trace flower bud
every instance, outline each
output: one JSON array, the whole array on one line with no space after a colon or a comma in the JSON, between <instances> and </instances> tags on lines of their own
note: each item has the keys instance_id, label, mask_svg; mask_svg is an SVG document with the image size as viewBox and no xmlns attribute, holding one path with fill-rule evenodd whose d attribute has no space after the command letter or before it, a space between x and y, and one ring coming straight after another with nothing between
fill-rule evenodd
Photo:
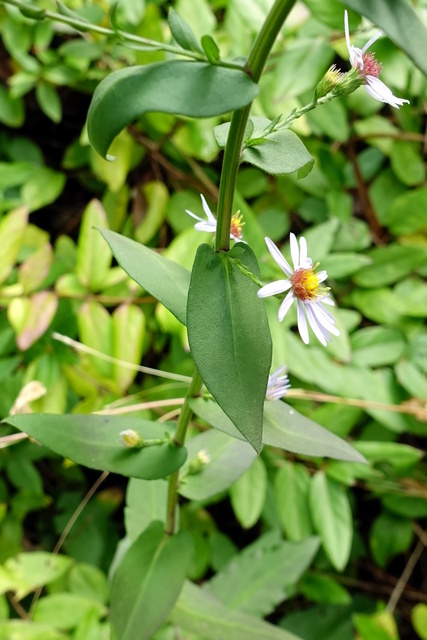
<instances>
[{"instance_id":1,"label":"flower bud","mask_svg":"<svg viewBox=\"0 0 427 640\"><path fill-rule=\"evenodd\" d=\"M194 458L190 461L188 473L192 475L200 472L203 468L205 466L211 462L211 458L209 454L205 449L201 449Z\"/></svg>"},{"instance_id":2,"label":"flower bud","mask_svg":"<svg viewBox=\"0 0 427 640\"><path fill-rule=\"evenodd\" d=\"M123 430L119 435L121 444L128 448L143 448L145 443L144 440L136 431L131 429Z\"/></svg>"}]
</instances>

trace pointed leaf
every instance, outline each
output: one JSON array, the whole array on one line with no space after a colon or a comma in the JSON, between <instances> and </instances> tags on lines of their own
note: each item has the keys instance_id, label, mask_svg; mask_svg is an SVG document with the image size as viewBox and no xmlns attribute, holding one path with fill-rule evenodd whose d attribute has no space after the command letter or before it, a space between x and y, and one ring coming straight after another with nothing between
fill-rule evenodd
<instances>
[{"instance_id":1,"label":"pointed leaf","mask_svg":"<svg viewBox=\"0 0 427 640\"><path fill-rule=\"evenodd\" d=\"M209 35L203 35L201 39L201 43L204 51L207 57L211 64L217 64L220 60L220 52L217 44L213 38Z\"/></svg>"},{"instance_id":2,"label":"pointed leaf","mask_svg":"<svg viewBox=\"0 0 427 640\"><path fill-rule=\"evenodd\" d=\"M117 640L150 640L155 632L166 620L182 588L193 550L191 540L188 534L182 531L172 536L166 536L161 522L155 521L139 536L126 553L113 578L111 600L111 621L113 632L113 637Z\"/></svg>"},{"instance_id":3,"label":"pointed leaf","mask_svg":"<svg viewBox=\"0 0 427 640\"><path fill-rule=\"evenodd\" d=\"M313 476L310 491L310 506L312 518L316 531L321 537L324 549L330 561L337 570L342 571L346 565L350 555L353 532L352 514L348 497L343 487L325 475L323 471L319 471Z\"/></svg>"},{"instance_id":4,"label":"pointed leaf","mask_svg":"<svg viewBox=\"0 0 427 640\"><path fill-rule=\"evenodd\" d=\"M97 291L101 289L103 285L111 264L111 254L94 226L103 228L108 226L106 214L101 204L98 200L92 200L87 206L83 213L80 229L77 250L77 256L75 272L80 282L91 291Z\"/></svg>"},{"instance_id":5,"label":"pointed leaf","mask_svg":"<svg viewBox=\"0 0 427 640\"><path fill-rule=\"evenodd\" d=\"M201 52L201 48L189 24L171 7L168 14L168 22L173 37L177 43L179 45L184 49L192 51Z\"/></svg>"},{"instance_id":6,"label":"pointed leaf","mask_svg":"<svg viewBox=\"0 0 427 640\"><path fill-rule=\"evenodd\" d=\"M259 277L259 268L255 257L249 246L239 242L229 253L217 253L208 245L204 244L199 247L194 264L189 291L187 321L189 342L196 366L207 388L236 427L256 451L260 451L262 439L263 406L271 360L271 341L265 309L257 297L257 286L239 270L232 260L239 259L245 268Z\"/></svg>"},{"instance_id":7,"label":"pointed leaf","mask_svg":"<svg viewBox=\"0 0 427 640\"><path fill-rule=\"evenodd\" d=\"M190 272L176 263L163 257L154 251L126 237L111 231L100 228L100 232L109 245L112 252L118 263L131 278L156 298L184 324L186 324L187 293L190 281Z\"/></svg>"},{"instance_id":8,"label":"pointed leaf","mask_svg":"<svg viewBox=\"0 0 427 640\"><path fill-rule=\"evenodd\" d=\"M112 316L113 346L113 356L118 359L138 366L141 360L143 343L145 334L145 317L143 311L135 305L127 304L121 304L114 312ZM124 391L128 388L135 378L137 371L117 364L113 366L114 377L118 384L120 390Z\"/></svg>"},{"instance_id":9,"label":"pointed leaf","mask_svg":"<svg viewBox=\"0 0 427 640\"><path fill-rule=\"evenodd\" d=\"M230 498L234 513L241 526L245 528L250 528L256 523L260 516L264 505L267 488L267 472L262 458L257 457L246 471L230 488Z\"/></svg>"},{"instance_id":10,"label":"pointed leaf","mask_svg":"<svg viewBox=\"0 0 427 640\"><path fill-rule=\"evenodd\" d=\"M186 449L167 443L149 446L141 449L125 448L120 441L120 432L126 429L132 429L145 439L155 439L163 437L166 426L133 417L69 414L62 415L44 414L22 414L8 417L5 422L26 433L57 453L78 463L96 469L105 470L131 477L146 479L154 479L163 477L178 469L186 460Z\"/></svg>"},{"instance_id":11,"label":"pointed leaf","mask_svg":"<svg viewBox=\"0 0 427 640\"><path fill-rule=\"evenodd\" d=\"M250 103L259 92L259 88L244 71L211 65L203 62L174 60L165 62L126 68L112 73L96 88L88 114L88 133L90 142L98 153L105 157L112 140L125 127L142 114L152 111L200 118L220 115L240 108Z\"/></svg>"},{"instance_id":12,"label":"pointed leaf","mask_svg":"<svg viewBox=\"0 0 427 640\"><path fill-rule=\"evenodd\" d=\"M278 515L284 531L288 539L295 541L303 540L314 533L309 508L309 498L310 476L305 466L287 461L284 461L282 466L277 473L275 479L275 492Z\"/></svg>"},{"instance_id":13,"label":"pointed leaf","mask_svg":"<svg viewBox=\"0 0 427 640\"><path fill-rule=\"evenodd\" d=\"M170 618L172 622L187 631L208 640L261 640L301 640L297 636L257 618L238 611L233 611L213 596L190 582L186 582L177 603L172 611Z\"/></svg>"}]
</instances>

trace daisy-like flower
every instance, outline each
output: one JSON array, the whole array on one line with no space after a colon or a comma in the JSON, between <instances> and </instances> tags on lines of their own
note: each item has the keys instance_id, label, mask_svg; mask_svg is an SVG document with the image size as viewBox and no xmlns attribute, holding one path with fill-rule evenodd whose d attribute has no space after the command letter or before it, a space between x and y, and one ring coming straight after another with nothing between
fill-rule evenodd
<instances>
[{"instance_id":1,"label":"daisy-like flower","mask_svg":"<svg viewBox=\"0 0 427 640\"><path fill-rule=\"evenodd\" d=\"M335 305L329 294L329 288L319 286L328 278L325 270L315 273L317 267L307 255L307 244L305 238L301 236L299 246L296 236L291 232L290 237L291 254L294 267L293 270L272 240L266 236L265 240L268 249L274 260L286 275L287 279L275 281L261 288L256 295L261 298L278 295L284 292L288 292L279 309L278 318L281 322L296 299L297 306L298 330L305 345L309 343L307 320L315 335L324 346L331 341L331 334L339 336L339 332L335 325L335 320L332 315L323 305Z\"/></svg>"},{"instance_id":2,"label":"daisy-like flower","mask_svg":"<svg viewBox=\"0 0 427 640\"><path fill-rule=\"evenodd\" d=\"M266 396L266 400L277 400L285 396L287 392L291 387L288 376L285 372L288 368L286 366L282 366L277 369L270 375L269 374Z\"/></svg>"},{"instance_id":3,"label":"daisy-like flower","mask_svg":"<svg viewBox=\"0 0 427 640\"><path fill-rule=\"evenodd\" d=\"M392 92L378 77L382 69L382 65L375 58L375 53L367 53L367 49L382 35L381 31L371 38L362 49L353 46L350 42L350 38L348 18L348 14L345 10L345 35L351 66L357 70L360 77L363 78L365 88L371 97L381 102L389 104L393 107L398 108L405 103L410 104L408 100L395 97Z\"/></svg>"},{"instance_id":4,"label":"daisy-like flower","mask_svg":"<svg viewBox=\"0 0 427 640\"><path fill-rule=\"evenodd\" d=\"M194 226L195 229L201 231L206 231L216 233L217 221L210 209L203 195L201 193L202 206L207 218L206 220L186 209L186 213L198 221ZM237 242L242 241L242 228L245 223L242 220L242 216L239 211L231 217L230 238Z\"/></svg>"}]
</instances>

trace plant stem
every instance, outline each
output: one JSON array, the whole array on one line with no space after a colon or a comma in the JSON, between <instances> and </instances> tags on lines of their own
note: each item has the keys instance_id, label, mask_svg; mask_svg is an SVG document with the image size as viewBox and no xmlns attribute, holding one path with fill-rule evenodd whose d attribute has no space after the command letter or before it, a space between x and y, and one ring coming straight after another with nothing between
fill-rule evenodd
<instances>
[{"instance_id":1,"label":"plant stem","mask_svg":"<svg viewBox=\"0 0 427 640\"><path fill-rule=\"evenodd\" d=\"M217 227L215 245L216 251L229 251L230 229L236 183L238 171L241 160L241 153L244 140L244 136L251 108L251 103L245 107L233 113L222 165L217 214ZM285 20L296 0L276 0L261 29L254 43L245 66L245 70L255 83L258 83L273 44Z\"/></svg>"},{"instance_id":2,"label":"plant stem","mask_svg":"<svg viewBox=\"0 0 427 640\"><path fill-rule=\"evenodd\" d=\"M42 10L33 16L30 15L32 6L18 0L1 0L3 3L12 5L23 10L23 14L38 20L42 20L46 18L56 22L66 24L79 31L88 32L92 32L107 36L117 37L145 48L149 47L153 50L162 50L171 53L191 58L197 60L207 62L206 57L203 53L187 50L180 47L159 42L126 32L120 29L113 29L100 26L70 15L65 15L60 13L47 10ZM237 63L223 61L219 61L217 65L229 68L242 69L242 65ZM34 7L35 11L38 8Z\"/></svg>"},{"instance_id":3,"label":"plant stem","mask_svg":"<svg viewBox=\"0 0 427 640\"><path fill-rule=\"evenodd\" d=\"M178 419L176 432L174 438L174 442L176 446L181 447L184 445L187 429L193 413L189 405L189 401L194 397L198 395L202 386L202 381L196 369L195 371L183 405L180 415ZM178 498L177 492L179 481L179 469L170 475L169 479L167 503L166 524L165 531L167 535L173 535L175 531L175 522L177 498Z\"/></svg>"}]
</instances>

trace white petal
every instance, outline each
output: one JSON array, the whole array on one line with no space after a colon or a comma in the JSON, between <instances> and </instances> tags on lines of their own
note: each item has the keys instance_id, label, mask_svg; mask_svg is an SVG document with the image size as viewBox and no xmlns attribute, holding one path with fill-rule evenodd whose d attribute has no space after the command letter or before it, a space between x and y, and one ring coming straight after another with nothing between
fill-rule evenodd
<instances>
[{"instance_id":1,"label":"white petal","mask_svg":"<svg viewBox=\"0 0 427 640\"><path fill-rule=\"evenodd\" d=\"M185 210L187 214L194 218L195 219L201 221L203 221L204 220L189 210Z\"/></svg>"},{"instance_id":2,"label":"white petal","mask_svg":"<svg viewBox=\"0 0 427 640\"><path fill-rule=\"evenodd\" d=\"M296 236L292 233L290 233L290 247L291 255L294 267L294 271L298 269L300 265L299 258L299 251L298 242Z\"/></svg>"},{"instance_id":3,"label":"white petal","mask_svg":"<svg viewBox=\"0 0 427 640\"><path fill-rule=\"evenodd\" d=\"M326 270L322 270L316 274L319 283L320 283L324 282L327 278L327 272Z\"/></svg>"},{"instance_id":4,"label":"white petal","mask_svg":"<svg viewBox=\"0 0 427 640\"><path fill-rule=\"evenodd\" d=\"M293 271L288 263L281 253L278 248L273 241L269 238L265 236L265 241L268 249L273 258L278 265L288 276L292 275Z\"/></svg>"},{"instance_id":5,"label":"white petal","mask_svg":"<svg viewBox=\"0 0 427 640\"><path fill-rule=\"evenodd\" d=\"M305 266L306 261L309 260L307 255L308 251L307 244L305 237L300 237L300 266ZM311 259L310 262L312 262Z\"/></svg>"},{"instance_id":6,"label":"white petal","mask_svg":"<svg viewBox=\"0 0 427 640\"><path fill-rule=\"evenodd\" d=\"M292 289L287 295L281 304L278 314L278 319L281 323L292 305L295 298L294 297L294 296Z\"/></svg>"},{"instance_id":7,"label":"white petal","mask_svg":"<svg viewBox=\"0 0 427 640\"><path fill-rule=\"evenodd\" d=\"M326 312L320 305L321 304L312 303L311 310L317 321L319 325L323 328L328 332L338 337L340 334L339 330L335 326L335 321L332 317L332 320L327 317Z\"/></svg>"},{"instance_id":8,"label":"white petal","mask_svg":"<svg viewBox=\"0 0 427 640\"><path fill-rule=\"evenodd\" d=\"M321 299L322 304L326 304L331 306L335 306L335 302L327 295Z\"/></svg>"},{"instance_id":9,"label":"white petal","mask_svg":"<svg viewBox=\"0 0 427 640\"><path fill-rule=\"evenodd\" d=\"M323 308L322 304L323 300L322 300L318 302L312 302L311 304L315 305L316 309L319 310L320 314L326 318L326 320L333 324L335 324L335 319L333 316L327 309Z\"/></svg>"},{"instance_id":10,"label":"white petal","mask_svg":"<svg viewBox=\"0 0 427 640\"><path fill-rule=\"evenodd\" d=\"M308 304L306 307L308 321L315 335L322 345L326 347L326 340L331 341L331 337L326 330L319 324L315 315L312 308Z\"/></svg>"},{"instance_id":11,"label":"white petal","mask_svg":"<svg viewBox=\"0 0 427 640\"><path fill-rule=\"evenodd\" d=\"M379 78L372 76L366 76L367 83L365 86L366 91L375 99L381 102L387 103L396 108L403 105L405 102L409 104L409 101L404 99L398 98L394 96L392 92Z\"/></svg>"},{"instance_id":12,"label":"white petal","mask_svg":"<svg viewBox=\"0 0 427 640\"><path fill-rule=\"evenodd\" d=\"M293 285L287 280L279 280L268 284L262 287L257 293L257 297L262 298L277 295L286 291Z\"/></svg>"},{"instance_id":13,"label":"white petal","mask_svg":"<svg viewBox=\"0 0 427 640\"><path fill-rule=\"evenodd\" d=\"M345 35L348 52L350 57L350 62L351 60L351 47L349 29L348 13L346 9L345 12L345 21L344 19L345 27Z\"/></svg>"},{"instance_id":14,"label":"white petal","mask_svg":"<svg viewBox=\"0 0 427 640\"><path fill-rule=\"evenodd\" d=\"M200 193L202 202L203 209L209 221L213 222L214 220L216 224L216 219L212 213L206 201L205 197L201 194Z\"/></svg>"},{"instance_id":15,"label":"white petal","mask_svg":"<svg viewBox=\"0 0 427 640\"><path fill-rule=\"evenodd\" d=\"M368 41L364 46L362 49L362 53L365 53L370 46L378 39L383 35L382 31L379 31L377 34L372 37Z\"/></svg>"},{"instance_id":16,"label":"white petal","mask_svg":"<svg viewBox=\"0 0 427 640\"><path fill-rule=\"evenodd\" d=\"M302 339L305 344L309 344L309 336L306 319L304 311L304 307L303 303L299 300L297 300L297 308L298 330Z\"/></svg>"},{"instance_id":17,"label":"white petal","mask_svg":"<svg viewBox=\"0 0 427 640\"><path fill-rule=\"evenodd\" d=\"M194 225L194 228L199 231L216 232L216 220L215 222L207 221L200 221Z\"/></svg>"}]
</instances>

